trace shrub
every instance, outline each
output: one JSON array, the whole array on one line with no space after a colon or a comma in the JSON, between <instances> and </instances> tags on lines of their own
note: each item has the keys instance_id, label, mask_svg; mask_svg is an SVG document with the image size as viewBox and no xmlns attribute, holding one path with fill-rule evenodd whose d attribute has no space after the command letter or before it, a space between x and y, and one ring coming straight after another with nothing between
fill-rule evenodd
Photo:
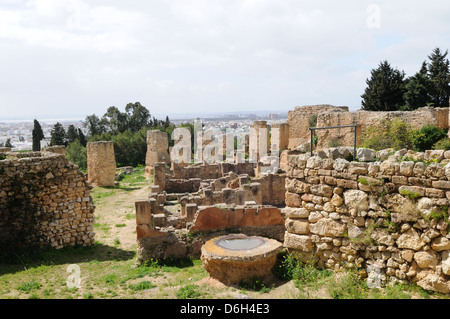
<instances>
[{"instance_id":1,"label":"shrub","mask_svg":"<svg viewBox=\"0 0 450 319\"><path fill-rule=\"evenodd\" d=\"M412 131L409 124L408 124L397 117L392 120L386 119L382 119L379 123L367 126L362 137L362 147L378 150L392 148L396 150L406 148L410 150L412 146L411 141L411 133Z\"/></svg>"},{"instance_id":2,"label":"shrub","mask_svg":"<svg viewBox=\"0 0 450 319\"><path fill-rule=\"evenodd\" d=\"M73 162L75 164L82 170L86 170L87 168L87 158L86 147L83 146L78 139L75 139L75 141L69 144L66 149L66 155L69 161Z\"/></svg>"},{"instance_id":3,"label":"shrub","mask_svg":"<svg viewBox=\"0 0 450 319\"><path fill-rule=\"evenodd\" d=\"M450 138L444 138L440 140L433 145L433 149L438 150L450 150Z\"/></svg>"},{"instance_id":4,"label":"shrub","mask_svg":"<svg viewBox=\"0 0 450 319\"><path fill-rule=\"evenodd\" d=\"M413 147L415 151L423 152L426 150L431 150L434 144L441 140L445 138L447 134L445 131L431 124L423 126L420 130L416 130L412 132L411 139Z\"/></svg>"}]
</instances>

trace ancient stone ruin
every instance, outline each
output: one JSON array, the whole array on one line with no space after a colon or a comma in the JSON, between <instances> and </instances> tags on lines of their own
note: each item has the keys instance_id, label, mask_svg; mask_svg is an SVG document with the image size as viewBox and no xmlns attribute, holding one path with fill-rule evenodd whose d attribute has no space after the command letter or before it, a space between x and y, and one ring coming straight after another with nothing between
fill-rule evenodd
<instances>
[{"instance_id":1,"label":"ancient stone ruin","mask_svg":"<svg viewBox=\"0 0 450 319\"><path fill-rule=\"evenodd\" d=\"M377 124L383 119L391 119L398 117L407 123L411 125L413 129L418 129L424 125L432 124L442 129L449 128L449 108L443 108L423 107L413 111L364 111L360 110L352 112L345 106L319 105L313 105L309 106L300 106L288 112L289 136L289 149L297 148L304 144L308 144L310 140L310 135L308 122L313 116L317 116L316 127L343 126L353 124L357 124L357 145L361 145L361 138L367 126ZM327 148L330 141L338 141L343 146L349 146L353 145L353 128L342 128L330 130L321 130L317 132L318 140L318 148Z\"/></svg>"},{"instance_id":2,"label":"ancient stone ruin","mask_svg":"<svg viewBox=\"0 0 450 319\"><path fill-rule=\"evenodd\" d=\"M72 163L68 161L64 155L48 152L39 152L17 153L11 152L7 153L0 153L0 246L2 251L18 250L35 246L40 247L62 248L67 246L82 245L90 245L94 243L94 234L93 230L94 218L94 207L90 193L92 187L87 181L84 174Z\"/></svg>"},{"instance_id":3,"label":"ancient stone ruin","mask_svg":"<svg viewBox=\"0 0 450 319\"><path fill-rule=\"evenodd\" d=\"M169 146L167 133L156 130L149 130L147 133L147 150L145 164L146 162L146 176L149 177L153 175L153 171L155 163L170 163L170 157L168 151Z\"/></svg>"},{"instance_id":4,"label":"ancient stone ruin","mask_svg":"<svg viewBox=\"0 0 450 319\"><path fill-rule=\"evenodd\" d=\"M88 181L94 186L114 186L115 177L116 171L116 163L114 151L114 143L111 141L100 141L98 142L91 142L87 143L87 159Z\"/></svg>"}]
</instances>

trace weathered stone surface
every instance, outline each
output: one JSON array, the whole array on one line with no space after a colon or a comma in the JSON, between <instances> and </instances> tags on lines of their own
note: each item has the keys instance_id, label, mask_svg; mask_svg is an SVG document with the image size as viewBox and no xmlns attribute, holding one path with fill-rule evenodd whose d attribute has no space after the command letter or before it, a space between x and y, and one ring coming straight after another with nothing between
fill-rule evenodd
<instances>
[{"instance_id":1,"label":"weathered stone surface","mask_svg":"<svg viewBox=\"0 0 450 319\"><path fill-rule=\"evenodd\" d=\"M429 251L424 251L416 252L414 255L414 259L417 263L420 268L434 268L437 264L437 259L435 254L433 251L427 250Z\"/></svg>"},{"instance_id":2,"label":"weathered stone surface","mask_svg":"<svg viewBox=\"0 0 450 319\"><path fill-rule=\"evenodd\" d=\"M315 223L311 223L310 226L310 231L315 234L317 234L321 236L342 237L344 234L346 230L346 226L345 225L335 221L330 218L322 218Z\"/></svg>"},{"instance_id":3,"label":"weathered stone surface","mask_svg":"<svg viewBox=\"0 0 450 319\"><path fill-rule=\"evenodd\" d=\"M399 248L406 249L411 249L417 251L421 249L426 243L422 241L422 240L419 235L414 229L411 229L406 232L400 235L398 239L397 238L396 243Z\"/></svg>"},{"instance_id":4,"label":"weathered stone surface","mask_svg":"<svg viewBox=\"0 0 450 319\"><path fill-rule=\"evenodd\" d=\"M90 194L92 187L78 167L66 159L65 155L51 152L27 152L25 153L9 153L3 154L0 164L0 245L6 249L17 249L37 246L48 247L58 249L69 246L93 244L95 235L93 231L95 207ZM14 214L10 214L13 209Z\"/></svg>"},{"instance_id":5,"label":"weathered stone surface","mask_svg":"<svg viewBox=\"0 0 450 319\"><path fill-rule=\"evenodd\" d=\"M159 130L148 130L147 133L147 149L145 162L146 164L146 176L150 177L153 173L153 169L156 163L170 163L170 157L168 151L169 144L168 139L167 133Z\"/></svg>"},{"instance_id":6,"label":"weathered stone surface","mask_svg":"<svg viewBox=\"0 0 450 319\"><path fill-rule=\"evenodd\" d=\"M298 208L286 207L282 209L282 214L283 214L288 218L295 219L304 218L308 218L308 217L310 213L307 209L303 208Z\"/></svg>"},{"instance_id":7,"label":"weathered stone surface","mask_svg":"<svg viewBox=\"0 0 450 319\"><path fill-rule=\"evenodd\" d=\"M300 235L309 233L309 221L304 219L299 220L295 219L287 219L285 223L286 229L289 233L299 234Z\"/></svg>"},{"instance_id":8,"label":"weathered stone surface","mask_svg":"<svg viewBox=\"0 0 450 319\"><path fill-rule=\"evenodd\" d=\"M260 206L240 208L233 209L229 208L220 208L212 206L211 207L199 208L194 221L194 225L190 228L189 232L200 232L237 227L247 227L264 226L284 224L284 220L279 209L275 207L265 206Z\"/></svg>"},{"instance_id":9,"label":"weathered stone surface","mask_svg":"<svg viewBox=\"0 0 450 319\"><path fill-rule=\"evenodd\" d=\"M417 274L417 285L423 288L423 289L430 290L446 294L450 292L449 284L448 283L445 279L438 275L432 272L428 271L423 271Z\"/></svg>"},{"instance_id":10,"label":"weathered stone surface","mask_svg":"<svg viewBox=\"0 0 450 319\"><path fill-rule=\"evenodd\" d=\"M298 251L307 252L311 252L313 248L313 244L310 236L293 234L286 232L285 234L283 246L289 249L300 250Z\"/></svg>"},{"instance_id":11,"label":"weathered stone surface","mask_svg":"<svg viewBox=\"0 0 450 319\"><path fill-rule=\"evenodd\" d=\"M99 142L89 142L86 149L87 153L87 161L88 181L94 186L112 186L114 185L116 170L116 164L114 150L114 146L113 142L109 141L101 141Z\"/></svg>"},{"instance_id":12,"label":"weathered stone surface","mask_svg":"<svg viewBox=\"0 0 450 319\"><path fill-rule=\"evenodd\" d=\"M218 244L222 239L235 238L248 238L247 236L240 234L212 238L205 243L201 249L201 259L204 267L211 277L227 284L237 283L254 278L263 278L270 275L272 269L276 262L278 253L282 248L282 244L275 240L266 238L256 237L261 238L264 242L263 244L251 249L235 250L223 248Z\"/></svg>"},{"instance_id":13,"label":"weathered stone surface","mask_svg":"<svg viewBox=\"0 0 450 319\"><path fill-rule=\"evenodd\" d=\"M365 162L369 162L374 160L376 156L376 151L372 149L364 148L358 148L357 151L357 157L359 161Z\"/></svg>"},{"instance_id":14,"label":"weathered stone surface","mask_svg":"<svg viewBox=\"0 0 450 319\"><path fill-rule=\"evenodd\" d=\"M358 212L366 210L369 208L369 204L368 197L367 193L364 192L359 190L349 190L344 192L344 203L351 211L352 209Z\"/></svg>"},{"instance_id":15,"label":"weathered stone surface","mask_svg":"<svg viewBox=\"0 0 450 319\"><path fill-rule=\"evenodd\" d=\"M450 241L448 238L444 237L438 237L432 241L432 243L431 247L436 251L443 251L450 250Z\"/></svg>"},{"instance_id":16,"label":"weathered stone surface","mask_svg":"<svg viewBox=\"0 0 450 319\"><path fill-rule=\"evenodd\" d=\"M447 250L442 252L442 270L443 274L448 275L450 275L450 251Z\"/></svg>"}]
</instances>

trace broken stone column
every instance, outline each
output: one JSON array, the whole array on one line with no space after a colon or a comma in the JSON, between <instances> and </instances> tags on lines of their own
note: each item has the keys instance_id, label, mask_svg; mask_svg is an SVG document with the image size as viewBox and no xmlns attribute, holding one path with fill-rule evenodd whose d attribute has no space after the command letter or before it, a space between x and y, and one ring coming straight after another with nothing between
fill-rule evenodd
<instances>
[{"instance_id":1,"label":"broken stone column","mask_svg":"<svg viewBox=\"0 0 450 319\"><path fill-rule=\"evenodd\" d=\"M98 142L91 142L87 143L87 160L88 182L95 186L114 186L115 175L116 171L116 163L114 151L114 145L112 141L100 141Z\"/></svg>"},{"instance_id":2,"label":"broken stone column","mask_svg":"<svg viewBox=\"0 0 450 319\"><path fill-rule=\"evenodd\" d=\"M166 170L165 163L155 163L154 168L154 182L153 180L154 185L159 187L159 190L165 190L166 178Z\"/></svg>"},{"instance_id":3,"label":"broken stone column","mask_svg":"<svg viewBox=\"0 0 450 319\"><path fill-rule=\"evenodd\" d=\"M188 222L192 222L194 221L197 210L197 204L193 203L189 203L187 204L186 205L186 221Z\"/></svg>"},{"instance_id":4,"label":"broken stone column","mask_svg":"<svg viewBox=\"0 0 450 319\"><path fill-rule=\"evenodd\" d=\"M146 161L145 176L149 177L153 174L153 170L156 163L160 162L165 163L170 163L170 157L168 151L169 146L167 133L157 130L148 130L147 133L147 146Z\"/></svg>"},{"instance_id":5,"label":"broken stone column","mask_svg":"<svg viewBox=\"0 0 450 319\"><path fill-rule=\"evenodd\" d=\"M262 203L262 191L261 184L256 182L250 184L250 190L253 197L253 200L259 205L263 204Z\"/></svg>"},{"instance_id":6,"label":"broken stone column","mask_svg":"<svg viewBox=\"0 0 450 319\"><path fill-rule=\"evenodd\" d=\"M269 127L266 121L254 121L254 122L250 129L249 146L249 152L250 160L254 161L258 161L262 157L266 156L268 154L270 141L269 136Z\"/></svg>"},{"instance_id":7,"label":"broken stone column","mask_svg":"<svg viewBox=\"0 0 450 319\"><path fill-rule=\"evenodd\" d=\"M274 150L278 150L280 154L283 150L284 150L288 148L289 142L289 124L287 123L275 123L271 125L271 147L272 153Z\"/></svg>"}]
</instances>

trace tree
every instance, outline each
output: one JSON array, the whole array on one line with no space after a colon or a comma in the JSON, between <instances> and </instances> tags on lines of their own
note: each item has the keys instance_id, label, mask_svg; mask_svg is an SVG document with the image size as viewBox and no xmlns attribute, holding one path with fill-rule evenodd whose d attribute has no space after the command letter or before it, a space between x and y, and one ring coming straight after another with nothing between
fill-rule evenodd
<instances>
[{"instance_id":1,"label":"tree","mask_svg":"<svg viewBox=\"0 0 450 319\"><path fill-rule=\"evenodd\" d=\"M72 143L78 138L78 134L77 130L73 124L70 124L67 130L66 136L67 142L68 144Z\"/></svg>"},{"instance_id":2,"label":"tree","mask_svg":"<svg viewBox=\"0 0 450 319\"><path fill-rule=\"evenodd\" d=\"M134 103L128 103L125 108L125 111L128 117L128 124L127 128L132 132L137 132L143 127L149 127L150 118L150 113L147 108L141 105L139 101Z\"/></svg>"},{"instance_id":3,"label":"tree","mask_svg":"<svg viewBox=\"0 0 450 319\"><path fill-rule=\"evenodd\" d=\"M80 141L76 139L66 147L66 155L69 161L73 162L74 163L79 166L80 169L85 170L87 169L87 160L86 147L82 145Z\"/></svg>"},{"instance_id":4,"label":"tree","mask_svg":"<svg viewBox=\"0 0 450 319\"><path fill-rule=\"evenodd\" d=\"M66 146L67 145L66 138L66 133L61 123L57 122L54 126L51 132L51 135L50 146L62 145Z\"/></svg>"},{"instance_id":5,"label":"tree","mask_svg":"<svg viewBox=\"0 0 450 319\"><path fill-rule=\"evenodd\" d=\"M35 151L40 151L41 149L40 142L43 138L44 140L44 135L43 131L39 122L35 118L34 123L34 127L32 131L32 150Z\"/></svg>"},{"instance_id":6,"label":"tree","mask_svg":"<svg viewBox=\"0 0 450 319\"><path fill-rule=\"evenodd\" d=\"M449 107L450 87L450 70L449 61L446 57L448 53L448 50L443 54L439 48L435 48L432 53L428 57L430 61L428 69L429 69L429 76L432 83L431 96L431 101L435 107Z\"/></svg>"},{"instance_id":7,"label":"tree","mask_svg":"<svg viewBox=\"0 0 450 319\"><path fill-rule=\"evenodd\" d=\"M97 115L93 114L92 115L86 116L85 120L82 125L88 129L88 135L91 137L107 132L105 127L104 122L101 121Z\"/></svg>"},{"instance_id":8,"label":"tree","mask_svg":"<svg viewBox=\"0 0 450 319\"><path fill-rule=\"evenodd\" d=\"M432 87L432 83L428 76L427 64L424 61L420 71L413 76L409 78L406 85L405 84L406 91L404 95L404 99L406 103L405 110L414 110L420 107L423 107L430 104L431 100L430 92Z\"/></svg>"},{"instance_id":9,"label":"tree","mask_svg":"<svg viewBox=\"0 0 450 319\"><path fill-rule=\"evenodd\" d=\"M80 128L78 128L77 131L78 139L81 145L85 147L86 147L87 143L87 141L86 137Z\"/></svg>"},{"instance_id":10,"label":"tree","mask_svg":"<svg viewBox=\"0 0 450 319\"><path fill-rule=\"evenodd\" d=\"M364 93L361 95L362 99L362 109L372 111L391 111L400 109L405 103L403 96L405 92L405 73L391 67L388 61L384 61L379 64L378 68L371 71L371 78L366 80L367 86Z\"/></svg>"},{"instance_id":11,"label":"tree","mask_svg":"<svg viewBox=\"0 0 450 319\"><path fill-rule=\"evenodd\" d=\"M120 112L120 111L116 106L112 106L107 109L107 111L103 116L102 120L104 120L105 125L109 128L109 132L113 134L121 133L125 131L127 129L128 123L128 116L126 113Z\"/></svg>"}]
</instances>

